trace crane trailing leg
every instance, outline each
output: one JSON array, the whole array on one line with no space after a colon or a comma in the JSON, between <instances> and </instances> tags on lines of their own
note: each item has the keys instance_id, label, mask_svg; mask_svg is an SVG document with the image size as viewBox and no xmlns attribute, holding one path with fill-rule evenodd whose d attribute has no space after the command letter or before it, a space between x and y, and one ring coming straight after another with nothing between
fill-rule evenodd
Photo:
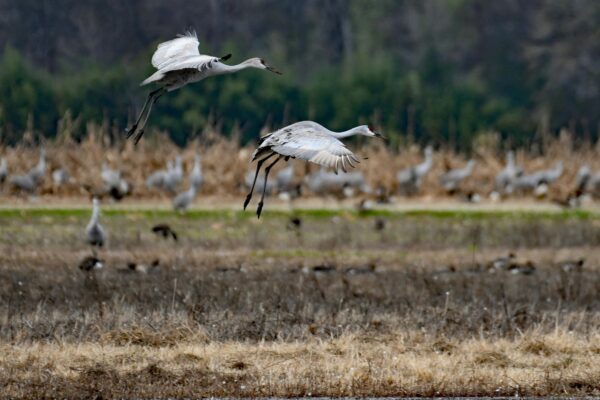
<instances>
[{"instance_id":1,"label":"crane trailing leg","mask_svg":"<svg viewBox=\"0 0 600 400\"><path fill-rule=\"evenodd\" d=\"M260 217L264 203L265 194L267 185L268 176L271 169L282 157L283 156L279 156L278 158L265 168L265 174L263 186L263 189L260 202L258 204L257 211L257 215L259 219Z\"/></svg>"},{"instance_id":2,"label":"crane trailing leg","mask_svg":"<svg viewBox=\"0 0 600 400\"><path fill-rule=\"evenodd\" d=\"M265 161L271 157L275 155L275 153L271 153L271 154L264 158L258 161L257 166L256 172L254 178L252 186L245 200L243 208L246 209L252 197L252 196L255 186L260 169Z\"/></svg>"},{"instance_id":3,"label":"crane trailing leg","mask_svg":"<svg viewBox=\"0 0 600 400\"><path fill-rule=\"evenodd\" d=\"M128 139L135 134L134 143L137 144L143 135L145 126L151 111L153 104L166 92L166 88L160 88L156 90L151 92L150 92L138 117L138 118L132 127L127 130L127 137Z\"/></svg>"}]
</instances>

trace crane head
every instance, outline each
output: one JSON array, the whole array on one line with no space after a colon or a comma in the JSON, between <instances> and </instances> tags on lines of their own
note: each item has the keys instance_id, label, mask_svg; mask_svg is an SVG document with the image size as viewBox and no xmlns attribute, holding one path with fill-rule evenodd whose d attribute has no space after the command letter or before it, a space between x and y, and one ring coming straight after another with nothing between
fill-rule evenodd
<instances>
[{"instance_id":1,"label":"crane head","mask_svg":"<svg viewBox=\"0 0 600 400\"><path fill-rule=\"evenodd\" d=\"M376 132L374 132L372 126L370 125L364 125L360 127L360 129L359 133L362 135L370 137L376 137L386 140L384 139L388 139L380 133Z\"/></svg>"},{"instance_id":2,"label":"crane head","mask_svg":"<svg viewBox=\"0 0 600 400\"><path fill-rule=\"evenodd\" d=\"M264 59L260 58L256 59L257 61L258 59L258 68L265 69L276 74L281 75L282 75L282 73L273 67L266 63Z\"/></svg>"}]
</instances>

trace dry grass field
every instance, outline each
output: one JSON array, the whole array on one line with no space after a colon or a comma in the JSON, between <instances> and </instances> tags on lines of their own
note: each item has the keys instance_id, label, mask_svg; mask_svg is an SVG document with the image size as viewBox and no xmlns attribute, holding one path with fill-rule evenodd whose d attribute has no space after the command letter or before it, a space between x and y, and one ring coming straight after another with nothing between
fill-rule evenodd
<instances>
[{"instance_id":1,"label":"dry grass field","mask_svg":"<svg viewBox=\"0 0 600 400\"><path fill-rule=\"evenodd\" d=\"M594 213L476 212L375 212L360 214L351 211L299 210L294 213L302 222L296 229L286 211L268 211L259 222L251 212L194 211L182 217L167 211L106 208L102 220L109 233L109 245L99 253L106 266L95 273L80 272L76 264L91 251L84 245L83 232L90 211L66 209L1 209L0 214L0 389L3 397L34 398L94 397L289 396L427 396L600 395L600 256L600 219ZM529 275L487 268L491 259L514 251L517 264L533 263L536 269ZM150 228L158 222L167 223L180 234L177 243L154 236ZM582 271L566 272L560 267L562 261L586 258ZM130 262L149 268L129 270ZM159 267L148 267L159 259Z\"/></svg>"},{"instance_id":2,"label":"dry grass field","mask_svg":"<svg viewBox=\"0 0 600 400\"><path fill-rule=\"evenodd\" d=\"M165 198L164 194L148 189L144 186L145 179L154 171L165 168L166 161L174 159L177 154L182 155L186 174L191 170L196 152L202 155L204 179L200 195L221 198L225 196L239 196L246 191L243 179L249 170L255 168L249 164L254 145L240 146L237 137L228 138L212 130L204 132L182 149L178 147L164 134L156 133L146 138L136 147L129 141L125 141L121 133L112 131L106 127L89 125L87 135L79 142L71 138L68 125L62 126L56 139L44 143L48 156L48 164L46 181L38 194L55 198L75 198L89 195L83 186L88 185L95 189L103 186L99 172L104 161L112 168L121 170L125 179L132 185L132 196L135 200ZM523 166L527 173L552 167L559 160L564 163L564 172L560 179L549 187L548 198L563 198L574 189L576 173L581 165L588 165L592 171L600 170L599 146L588 143L574 143L572 135L565 131L557 138L542 138L536 141L536 146L516 149L516 164ZM492 133L482 136L474 143L472 153L469 157L446 149L436 149L434 153L433 168L423 181L421 196L427 199L442 199L447 196L436 180L448 168L459 168L465 165L468 158L473 157L477 163L474 173L462 185L463 192L476 192L485 197L494 189L494 177L504 166L505 154L498 135ZM415 145L394 146L381 141L358 138L348 144L359 156L364 157L359 168L372 188L385 187L391 194L398 191L396 173L401 169L418 164L423 160L423 150ZM15 147L0 147L0 157L7 158L10 174L25 173L36 164L39 156L39 146L33 144L32 134L25 134L25 139ZM58 188L52 185L51 170L67 167L73 179L68 185ZM306 173L318 170L317 166L293 161L295 165L295 180L301 184ZM18 194L5 185L0 187L0 203L5 202L6 196ZM311 197L311 193L304 189L302 197ZM281 164L274 168L274 173L285 165ZM188 185L184 180L182 188Z\"/></svg>"}]
</instances>

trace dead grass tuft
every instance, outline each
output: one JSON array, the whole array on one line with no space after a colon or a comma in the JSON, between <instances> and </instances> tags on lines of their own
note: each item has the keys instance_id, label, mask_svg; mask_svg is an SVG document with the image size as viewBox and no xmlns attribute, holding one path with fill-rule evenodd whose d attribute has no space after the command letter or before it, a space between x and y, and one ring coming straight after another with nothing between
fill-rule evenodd
<instances>
[{"instance_id":1,"label":"dead grass tuft","mask_svg":"<svg viewBox=\"0 0 600 400\"><path fill-rule=\"evenodd\" d=\"M510 358L505 354L498 351L485 351L476 355L473 361L477 364L484 365L491 365L498 368L506 368L510 366L511 362Z\"/></svg>"},{"instance_id":2,"label":"dead grass tuft","mask_svg":"<svg viewBox=\"0 0 600 400\"><path fill-rule=\"evenodd\" d=\"M192 330L189 328L181 327L165 331L158 332L139 327L135 327L128 329L120 329L107 332L100 337L100 342L104 344L112 344L120 346L132 345L156 347L171 347L181 343L198 342L208 343L208 337L197 330Z\"/></svg>"},{"instance_id":3,"label":"dead grass tuft","mask_svg":"<svg viewBox=\"0 0 600 400\"><path fill-rule=\"evenodd\" d=\"M554 350L548 345L542 341L538 340L527 340L519 346L525 352L541 356L548 356L554 353Z\"/></svg>"}]
</instances>

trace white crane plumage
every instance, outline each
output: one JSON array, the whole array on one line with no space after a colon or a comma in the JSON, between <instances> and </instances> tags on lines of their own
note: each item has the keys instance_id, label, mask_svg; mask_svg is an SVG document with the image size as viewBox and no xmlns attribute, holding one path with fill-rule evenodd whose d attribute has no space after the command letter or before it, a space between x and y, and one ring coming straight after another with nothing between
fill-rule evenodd
<instances>
[{"instance_id":1,"label":"white crane plumage","mask_svg":"<svg viewBox=\"0 0 600 400\"><path fill-rule=\"evenodd\" d=\"M294 179L294 166L291 162L288 166L282 169L276 174L276 178L277 190L280 193L289 191L293 189L292 186Z\"/></svg>"},{"instance_id":2,"label":"white crane plumage","mask_svg":"<svg viewBox=\"0 0 600 400\"><path fill-rule=\"evenodd\" d=\"M258 147L252 156L252 161L258 161L253 184L244 203L245 210L251 199L257 177L264 162L273 156L277 156L275 160L265 168L263 191L256 213L259 218L263 207L265 191L269 173L272 167L283 157L287 162L290 158L296 158L312 162L319 165L332 168L337 172L341 169L346 172L348 166L354 167L354 162L359 162L358 158L338 139L345 138L356 135L361 135L371 137L384 137L380 134L373 132L368 126L362 125L343 132L334 132L313 121L303 121L288 126L266 135L260 139Z\"/></svg>"},{"instance_id":3,"label":"white crane plumage","mask_svg":"<svg viewBox=\"0 0 600 400\"><path fill-rule=\"evenodd\" d=\"M512 185L516 178L517 178L523 174L523 168L517 165L515 161L514 152L513 151L509 151L506 156L506 164L504 168L496 175L495 180L496 189L500 191L504 191L510 193L512 190Z\"/></svg>"},{"instance_id":4,"label":"white crane plumage","mask_svg":"<svg viewBox=\"0 0 600 400\"><path fill-rule=\"evenodd\" d=\"M168 160L166 164L166 169L154 171L151 175L149 175L145 182L145 186L149 189L155 188L158 189L163 189L165 181L169 171L173 168L172 161Z\"/></svg>"},{"instance_id":5,"label":"white crane plumage","mask_svg":"<svg viewBox=\"0 0 600 400\"><path fill-rule=\"evenodd\" d=\"M195 185L191 184L190 185L189 189L177 195L173 200L173 204L174 210L182 212L187 210L189 206L193 203L197 193L197 189Z\"/></svg>"},{"instance_id":6,"label":"white crane plumage","mask_svg":"<svg viewBox=\"0 0 600 400\"><path fill-rule=\"evenodd\" d=\"M105 184L106 191L111 195L114 200L121 200L125 196L129 194L131 189L129 184L122 176L121 171L111 169L105 161L102 165L101 177Z\"/></svg>"},{"instance_id":7,"label":"white crane plumage","mask_svg":"<svg viewBox=\"0 0 600 400\"><path fill-rule=\"evenodd\" d=\"M328 171L324 168L321 168L320 170L306 176L305 181L310 191L316 194L342 194L346 197L352 197L356 189L365 193L369 193L371 190L361 172L352 172L341 174L337 174Z\"/></svg>"},{"instance_id":8,"label":"white crane plumage","mask_svg":"<svg viewBox=\"0 0 600 400\"><path fill-rule=\"evenodd\" d=\"M183 179L183 172L182 157L178 155L175 160L174 166L172 168L168 168L163 184L164 188L171 193L175 193L178 187Z\"/></svg>"},{"instance_id":9,"label":"white crane plumage","mask_svg":"<svg viewBox=\"0 0 600 400\"><path fill-rule=\"evenodd\" d=\"M512 185L515 189L523 191L531 190L535 190L539 187L543 186L545 187L554 182L562 175L563 169L563 165L562 161L558 161L553 168L542 170L528 174L524 174L519 176L514 179ZM541 190L545 192L545 189Z\"/></svg>"},{"instance_id":10,"label":"white crane plumage","mask_svg":"<svg viewBox=\"0 0 600 400\"><path fill-rule=\"evenodd\" d=\"M397 180L402 192L408 195L416 194L420 188L422 180L430 170L433 164L433 150L431 146L426 146L424 153L425 158L423 162L415 166L403 169L397 173Z\"/></svg>"},{"instance_id":11,"label":"white crane plumage","mask_svg":"<svg viewBox=\"0 0 600 400\"><path fill-rule=\"evenodd\" d=\"M70 181L70 175L67 169L65 168L60 168L53 171L52 172L52 176L53 182L55 187L58 188L66 184Z\"/></svg>"},{"instance_id":12,"label":"white crane plumage","mask_svg":"<svg viewBox=\"0 0 600 400\"><path fill-rule=\"evenodd\" d=\"M8 163L6 159L7 158L0 158L0 184L4 183L4 182L8 176Z\"/></svg>"},{"instance_id":13,"label":"white crane plumage","mask_svg":"<svg viewBox=\"0 0 600 400\"><path fill-rule=\"evenodd\" d=\"M29 175L36 185L41 184L44 178L46 169L46 155L45 150L43 147L40 151L40 154L38 164L29 171Z\"/></svg>"},{"instance_id":14,"label":"white crane plumage","mask_svg":"<svg viewBox=\"0 0 600 400\"><path fill-rule=\"evenodd\" d=\"M439 181L442 186L448 191L454 191L458 187L459 183L471 175L475 164L475 160L469 160L467 164L464 168L450 170L439 177Z\"/></svg>"},{"instance_id":15,"label":"white crane plumage","mask_svg":"<svg viewBox=\"0 0 600 400\"><path fill-rule=\"evenodd\" d=\"M33 195L37 188L37 184L31 177L28 173L24 175L14 175L9 177L9 181L10 185L23 192L26 192Z\"/></svg>"},{"instance_id":16,"label":"white crane plumage","mask_svg":"<svg viewBox=\"0 0 600 400\"><path fill-rule=\"evenodd\" d=\"M200 54L199 49L199 42L195 32L189 32L174 39L159 44L152 58L152 65L158 70L153 74L143 81L141 85L155 83L161 86L149 94L137 120L127 132L128 138L134 135L135 144L140 140L144 132L144 128L154 103L165 93L178 89L190 83L197 82L212 76L233 73L248 68L254 68L267 70L277 74L282 74L260 58L252 58L235 65L229 65L222 63L230 58L231 54L221 57L217 57Z\"/></svg>"},{"instance_id":17,"label":"white crane plumage","mask_svg":"<svg viewBox=\"0 0 600 400\"><path fill-rule=\"evenodd\" d=\"M93 247L103 247L105 243L106 239L105 231L103 227L99 222L100 212L100 208L99 201L96 197L92 201L93 206L91 218L86 228L86 240L89 245Z\"/></svg>"},{"instance_id":18,"label":"white crane plumage","mask_svg":"<svg viewBox=\"0 0 600 400\"><path fill-rule=\"evenodd\" d=\"M194 165L191 172L189 177L190 183L191 185L195 186L198 191L203 182L203 178L201 162L201 156L198 154L196 154L194 160Z\"/></svg>"}]
</instances>

